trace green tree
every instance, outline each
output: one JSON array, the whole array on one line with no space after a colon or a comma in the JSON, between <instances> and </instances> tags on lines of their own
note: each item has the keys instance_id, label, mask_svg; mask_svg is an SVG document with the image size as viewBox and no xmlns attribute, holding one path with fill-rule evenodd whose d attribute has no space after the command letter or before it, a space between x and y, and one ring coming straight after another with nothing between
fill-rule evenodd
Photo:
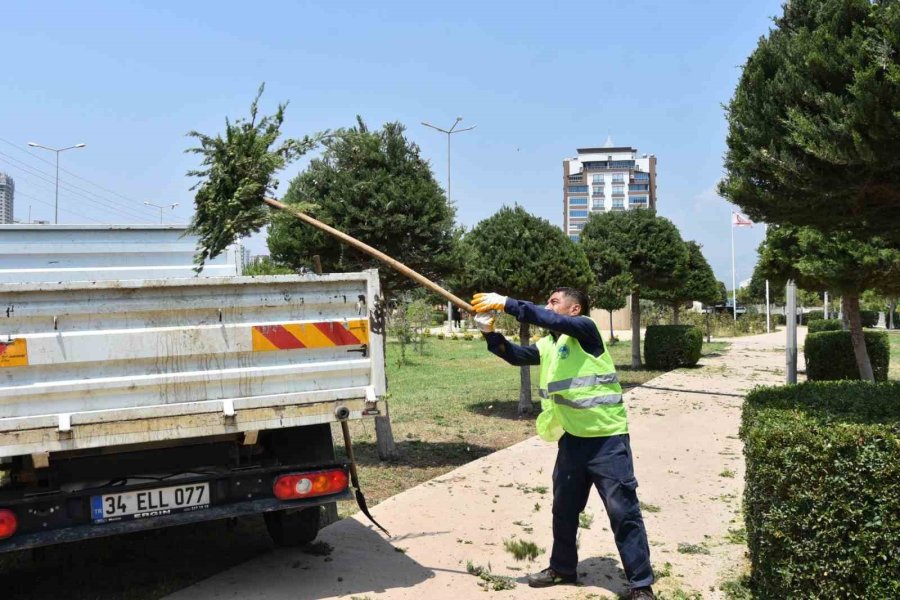
<instances>
[{"instance_id":1,"label":"green tree","mask_svg":"<svg viewBox=\"0 0 900 600\"><path fill-rule=\"evenodd\" d=\"M434 178L429 165L420 155L419 147L406 139L401 123L386 123L380 131L370 131L358 116L356 126L338 131L324 142L325 152L292 181L284 199L285 204L313 203L306 213L378 249L432 280L442 281L458 269L460 262L456 251L459 234L454 225L455 211ZM278 215L273 220L267 241L273 260L296 269L310 264L311 256L319 254L325 271L340 272L355 271L382 266L380 262L287 215ZM385 297L416 288L417 284L392 270L383 269L379 272Z\"/></svg>"},{"instance_id":2,"label":"green tree","mask_svg":"<svg viewBox=\"0 0 900 600\"><path fill-rule=\"evenodd\" d=\"M280 275L287 274L295 274L296 271L284 265L280 265L267 256L261 256L249 263L243 270L243 275L248 276Z\"/></svg>"},{"instance_id":3,"label":"green tree","mask_svg":"<svg viewBox=\"0 0 900 600\"><path fill-rule=\"evenodd\" d=\"M206 260L214 258L237 239L257 231L270 220L269 207L263 203L263 198L274 193L279 183L274 175L287 165L315 147L324 134L299 139L286 139L273 147L280 136L286 104L280 104L275 114L259 117L257 105L265 87L263 83L250 107L250 119L226 120L226 134L212 136L193 131L186 134L199 140L199 146L185 151L203 156L202 168L188 171L188 175L200 179L191 189L196 189L194 215L187 231L198 236L198 249L194 258L197 273L201 270Z\"/></svg>"},{"instance_id":4,"label":"green tree","mask_svg":"<svg viewBox=\"0 0 900 600\"><path fill-rule=\"evenodd\" d=\"M477 224L463 239L466 269L461 278L461 287L470 292L494 292L543 305L556 288L566 286L589 291L593 279L587 260L581 248L567 237L562 230L548 221L530 214L519 206L502 208L495 214ZM529 367L522 367L520 373L520 394L518 410L519 415L531 414L533 410ZM520 344L529 344L530 326L526 323L520 323L519 336Z\"/></svg>"},{"instance_id":5,"label":"green tree","mask_svg":"<svg viewBox=\"0 0 900 600\"><path fill-rule=\"evenodd\" d=\"M671 290L678 286L684 275L689 256L687 248L674 224L667 219L657 216L653 210L639 209L604 213L595 213L590 216L581 234L581 242L597 281L603 282L626 273L631 279L632 359L632 368L641 367L640 342L640 299L643 292L650 290Z\"/></svg>"},{"instance_id":6,"label":"green tree","mask_svg":"<svg viewBox=\"0 0 900 600\"><path fill-rule=\"evenodd\" d=\"M689 241L685 243L688 254L684 278L679 281L677 287L668 290L656 289L649 289L644 293L644 297L666 305L673 309L673 324L679 324L680 309L690 302L697 301L707 305L715 303L719 296L718 283L710 266L702 253L701 245L693 241Z\"/></svg>"},{"instance_id":7,"label":"green tree","mask_svg":"<svg viewBox=\"0 0 900 600\"><path fill-rule=\"evenodd\" d=\"M726 174L719 188L721 194L742 208L753 219L770 223L809 226L828 231L849 230L865 241L872 235L900 242L900 220L896 219L900 201L900 6L892 0L793 0L784 4L784 12L748 59L727 111L729 127L725 160Z\"/></svg>"},{"instance_id":8,"label":"green tree","mask_svg":"<svg viewBox=\"0 0 900 600\"><path fill-rule=\"evenodd\" d=\"M900 271L900 250L878 238L871 238L864 243L848 233L825 233L809 227L769 226L766 238L759 249L761 273L780 283L793 278L801 288L814 291L835 290L842 295L844 310L848 317L853 349L862 380L874 381L871 364L866 350L860 318L860 295L865 290L877 286L885 277L886 273Z\"/></svg>"},{"instance_id":9,"label":"green tree","mask_svg":"<svg viewBox=\"0 0 900 600\"><path fill-rule=\"evenodd\" d=\"M739 304L766 304L766 279L765 275L761 273L758 262L752 274L751 279L748 286L739 290L737 296ZM785 290L783 285L773 285L770 281L769 292L769 300L771 304L779 305L783 305L785 301Z\"/></svg>"},{"instance_id":10,"label":"green tree","mask_svg":"<svg viewBox=\"0 0 900 600\"><path fill-rule=\"evenodd\" d=\"M610 339L614 338L613 323L613 311L621 309L626 306L628 293L631 288L631 279L629 274L624 272L605 281L596 283L591 292L592 303L594 307L605 310L609 313Z\"/></svg>"},{"instance_id":11,"label":"green tree","mask_svg":"<svg viewBox=\"0 0 900 600\"><path fill-rule=\"evenodd\" d=\"M440 280L450 275L459 264L456 253L458 234L454 225L455 211L434 179L429 165L420 155L419 148L404 137L404 127L399 123L386 123L380 131L370 131L361 118L357 117L357 126L337 131L324 141L324 152L291 182L283 202L289 205L305 205L308 214L378 249L431 279ZM287 215L276 215L270 228L268 244L273 260L296 269L309 265L312 255L319 255L325 271L344 272L380 267L382 263ZM383 415L375 418L379 457L383 459L394 458L397 453L391 430L387 403ZM390 269L381 269L380 274L384 294L387 298L416 287L414 283Z\"/></svg>"},{"instance_id":12,"label":"green tree","mask_svg":"<svg viewBox=\"0 0 900 600\"><path fill-rule=\"evenodd\" d=\"M725 304L728 298L728 291L725 283L721 281L717 281L717 287L718 291L717 296L716 303Z\"/></svg>"}]
</instances>

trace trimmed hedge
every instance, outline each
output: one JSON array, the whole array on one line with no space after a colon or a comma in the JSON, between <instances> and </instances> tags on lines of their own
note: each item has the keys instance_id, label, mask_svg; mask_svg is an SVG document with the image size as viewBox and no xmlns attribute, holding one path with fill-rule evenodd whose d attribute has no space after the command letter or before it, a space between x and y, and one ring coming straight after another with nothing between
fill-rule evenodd
<instances>
[{"instance_id":1,"label":"trimmed hedge","mask_svg":"<svg viewBox=\"0 0 900 600\"><path fill-rule=\"evenodd\" d=\"M807 378L811 381L839 380L846 379L855 380L860 379L849 331L825 331L807 335L804 345ZM886 332L864 331L864 337L874 376L876 381L882 382L887 380L890 355L890 345L889 336Z\"/></svg>"},{"instance_id":2,"label":"trimmed hedge","mask_svg":"<svg viewBox=\"0 0 900 600\"><path fill-rule=\"evenodd\" d=\"M817 320L824 320L824 311L818 310L814 310L808 312L804 314L803 318L805 323L810 323Z\"/></svg>"},{"instance_id":3,"label":"trimmed hedge","mask_svg":"<svg viewBox=\"0 0 900 600\"><path fill-rule=\"evenodd\" d=\"M746 461L746 484L743 504L751 565L751 583L758 598L850 599L859 598L900 598L900 470L900 383L873 384L862 382L810 382L791 386L758 388L749 394L743 408L741 433Z\"/></svg>"},{"instance_id":4,"label":"trimmed hedge","mask_svg":"<svg viewBox=\"0 0 900 600\"><path fill-rule=\"evenodd\" d=\"M875 327L879 320L879 312L875 311L864 310L860 310L860 316L861 322L863 327L870 328Z\"/></svg>"},{"instance_id":5,"label":"trimmed hedge","mask_svg":"<svg viewBox=\"0 0 900 600\"><path fill-rule=\"evenodd\" d=\"M839 331L843 330L842 322L838 319L817 319L809 322L808 329L808 333L816 333L824 331Z\"/></svg>"},{"instance_id":6,"label":"trimmed hedge","mask_svg":"<svg viewBox=\"0 0 900 600\"><path fill-rule=\"evenodd\" d=\"M647 367L654 369L668 370L684 366L695 366L699 360L702 348L703 334L700 328L690 325L658 325L647 327L644 342L644 356Z\"/></svg>"},{"instance_id":7,"label":"trimmed hedge","mask_svg":"<svg viewBox=\"0 0 900 600\"><path fill-rule=\"evenodd\" d=\"M785 315L781 314L776 314L774 313L770 315L773 325L779 325L783 326L786 325L786 319Z\"/></svg>"}]
</instances>

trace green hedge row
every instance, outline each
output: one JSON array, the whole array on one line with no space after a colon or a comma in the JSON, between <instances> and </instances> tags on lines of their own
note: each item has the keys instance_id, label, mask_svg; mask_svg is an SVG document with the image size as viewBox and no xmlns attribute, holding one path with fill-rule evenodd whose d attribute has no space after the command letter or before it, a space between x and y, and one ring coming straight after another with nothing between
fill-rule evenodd
<instances>
[{"instance_id":1,"label":"green hedge row","mask_svg":"<svg viewBox=\"0 0 900 600\"><path fill-rule=\"evenodd\" d=\"M859 379L859 373L852 345L849 331L825 331L807 334L804 346L807 378L812 381L851 379ZM876 381L887 381L890 356L890 346L889 335L885 332L865 331L864 335L866 346Z\"/></svg>"},{"instance_id":2,"label":"green hedge row","mask_svg":"<svg viewBox=\"0 0 900 600\"><path fill-rule=\"evenodd\" d=\"M786 319L785 315L781 314L776 314L772 313L771 316L772 324L776 325L780 325L782 326L786 325Z\"/></svg>"},{"instance_id":3,"label":"green hedge row","mask_svg":"<svg viewBox=\"0 0 900 600\"><path fill-rule=\"evenodd\" d=\"M744 511L751 564L751 581L758 598L849 599L900 599L900 414L900 383L873 384L861 382L813 382L774 388L758 388L749 394L743 408L741 433L746 461Z\"/></svg>"},{"instance_id":4,"label":"green hedge row","mask_svg":"<svg viewBox=\"0 0 900 600\"><path fill-rule=\"evenodd\" d=\"M817 320L821 320L825 318L824 315L824 311L818 310L814 310L808 312L803 315L804 322L809 323Z\"/></svg>"},{"instance_id":5,"label":"green hedge row","mask_svg":"<svg viewBox=\"0 0 900 600\"><path fill-rule=\"evenodd\" d=\"M644 342L644 357L647 368L667 370L685 366L695 366L699 360L702 348L703 334L699 327L688 325L659 325L647 327Z\"/></svg>"},{"instance_id":6,"label":"green hedge row","mask_svg":"<svg viewBox=\"0 0 900 600\"><path fill-rule=\"evenodd\" d=\"M810 321L808 327L808 333L816 333L824 331L839 331L843 330L842 322L838 319L819 319Z\"/></svg>"}]
</instances>

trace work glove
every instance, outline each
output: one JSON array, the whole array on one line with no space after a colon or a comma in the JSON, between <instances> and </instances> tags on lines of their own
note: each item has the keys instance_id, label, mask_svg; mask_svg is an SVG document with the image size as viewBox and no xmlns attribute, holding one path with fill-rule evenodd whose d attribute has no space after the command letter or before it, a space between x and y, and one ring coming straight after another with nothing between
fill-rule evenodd
<instances>
[{"instance_id":1,"label":"work glove","mask_svg":"<svg viewBox=\"0 0 900 600\"><path fill-rule=\"evenodd\" d=\"M482 313L490 311L502 311L504 310L507 297L494 293L476 293L473 297L472 303L474 310L478 313Z\"/></svg>"},{"instance_id":2,"label":"work glove","mask_svg":"<svg viewBox=\"0 0 900 600\"><path fill-rule=\"evenodd\" d=\"M488 311L490 312L479 313L473 318L479 330L483 333L489 333L494 331L494 321L497 315L497 311Z\"/></svg>"}]
</instances>

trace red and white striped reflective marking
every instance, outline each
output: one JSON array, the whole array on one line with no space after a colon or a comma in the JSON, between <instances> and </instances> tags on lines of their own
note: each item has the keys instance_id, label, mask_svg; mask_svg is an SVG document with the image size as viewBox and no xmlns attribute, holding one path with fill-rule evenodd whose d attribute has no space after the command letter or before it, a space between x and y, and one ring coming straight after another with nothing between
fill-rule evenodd
<instances>
[{"instance_id":1,"label":"red and white striped reflective marking","mask_svg":"<svg viewBox=\"0 0 900 600\"><path fill-rule=\"evenodd\" d=\"M353 320L252 326L252 351L270 351L291 349L318 348L353 345L368 344L368 321L364 319Z\"/></svg>"}]
</instances>

